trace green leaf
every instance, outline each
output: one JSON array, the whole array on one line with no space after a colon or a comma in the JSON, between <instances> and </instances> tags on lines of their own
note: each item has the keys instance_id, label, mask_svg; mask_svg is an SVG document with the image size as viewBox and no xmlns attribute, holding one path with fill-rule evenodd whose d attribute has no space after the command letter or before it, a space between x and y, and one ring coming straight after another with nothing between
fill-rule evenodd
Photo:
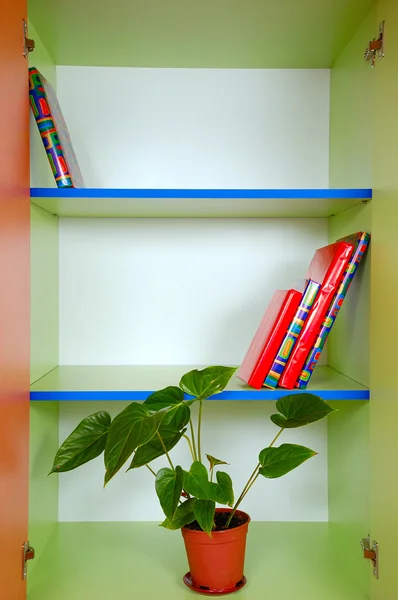
<instances>
[{"instance_id":1,"label":"green leaf","mask_svg":"<svg viewBox=\"0 0 398 600\"><path fill-rule=\"evenodd\" d=\"M174 386L170 386L158 391L153 393L147 398L143 404L152 410L155 411L170 407L177 404L181 404L184 400L184 394L182 390L178 387Z\"/></svg>"},{"instance_id":2,"label":"green leaf","mask_svg":"<svg viewBox=\"0 0 398 600\"><path fill-rule=\"evenodd\" d=\"M100 411L82 420L77 427L62 444L55 457L53 466L50 474L56 472L64 472L72 470L84 464L100 455L104 451L108 433L111 422L111 416L106 412Z\"/></svg>"},{"instance_id":3,"label":"green leaf","mask_svg":"<svg viewBox=\"0 0 398 600\"><path fill-rule=\"evenodd\" d=\"M156 434L150 441L137 449L128 470L129 470L141 467L149 463L155 459L165 454L164 449L159 438ZM177 444L187 429L180 431L168 427L164 427L162 422L158 430L159 433L163 440L165 446L168 452Z\"/></svg>"},{"instance_id":4,"label":"green leaf","mask_svg":"<svg viewBox=\"0 0 398 600\"><path fill-rule=\"evenodd\" d=\"M194 461L191 466L189 472L184 471L184 489L191 495L197 498L204 499L210 499L208 494L209 492L209 488L208 473L206 468L200 461Z\"/></svg>"},{"instance_id":5,"label":"green leaf","mask_svg":"<svg viewBox=\"0 0 398 600\"><path fill-rule=\"evenodd\" d=\"M172 530L176 530L194 521L195 520L194 507L197 500L193 498L185 501L184 503L177 507L177 509L172 520L166 518L161 525L164 528Z\"/></svg>"},{"instance_id":6,"label":"green leaf","mask_svg":"<svg viewBox=\"0 0 398 600\"><path fill-rule=\"evenodd\" d=\"M334 411L324 400L313 394L304 393L300 394L288 395L279 399L276 403L276 408L282 414L275 414L271 416L272 422L282 428L297 428L320 420L324 418Z\"/></svg>"},{"instance_id":7,"label":"green leaf","mask_svg":"<svg viewBox=\"0 0 398 600\"><path fill-rule=\"evenodd\" d=\"M208 454L206 454L206 456L210 464L210 469L213 469L215 466L220 465L225 465L230 464L226 462L216 458Z\"/></svg>"},{"instance_id":8,"label":"green leaf","mask_svg":"<svg viewBox=\"0 0 398 600\"><path fill-rule=\"evenodd\" d=\"M211 366L200 371L198 370L193 370L183 376L179 385L184 392L198 399L206 399L215 394L222 392L237 369L235 368L219 366Z\"/></svg>"},{"instance_id":9,"label":"green leaf","mask_svg":"<svg viewBox=\"0 0 398 600\"><path fill-rule=\"evenodd\" d=\"M282 476L294 469L310 458L316 455L317 453L310 449L299 445L291 444L284 444L279 447L271 447L263 449L260 453L259 460L261 467L258 472L266 478L277 478Z\"/></svg>"},{"instance_id":10,"label":"green leaf","mask_svg":"<svg viewBox=\"0 0 398 600\"><path fill-rule=\"evenodd\" d=\"M179 441L187 429L181 429L189 422L190 416L190 410L186 403L177 403L170 407L167 412L163 413L163 417L158 430L159 434L163 440L167 451L171 450ZM163 446L158 436L154 436L151 440L137 449L128 470L140 467L165 454ZM179 394L179 398L183 397L183 392L178 388L166 388L166 390L171 390L174 395L174 390L178 390ZM157 396L157 405L161 411L164 407ZM144 401L144 405L152 408L155 404L154 403L147 405ZM155 397L157 392L150 397ZM160 394L166 391L162 390Z\"/></svg>"},{"instance_id":11,"label":"green leaf","mask_svg":"<svg viewBox=\"0 0 398 600\"><path fill-rule=\"evenodd\" d=\"M181 494L183 486L183 471L180 466L176 466L175 470L168 468L160 469L157 474L155 484L155 488L161 505L166 517L172 520L175 514Z\"/></svg>"},{"instance_id":12,"label":"green leaf","mask_svg":"<svg viewBox=\"0 0 398 600\"><path fill-rule=\"evenodd\" d=\"M169 408L163 417L161 426L169 427L178 430L182 429L189 421L191 416L191 412L189 407L184 403Z\"/></svg>"},{"instance_id":13,"label":"green leaf","mask_svg":"<svg viewBox=\"0 0 398 600\"><path fill-rule=\"evenodd\" d=\"M105 465L106 469L105 480L105 486L109 481L120 469L136 449L149 441L155 434L159 426L159 423L164 414L160 413L151 413L145 405L136 403L131 403L128 407L121 412L113 421L109 430L105 450Z\"/></svg>"},{"instance_id":14,"label":"green leaf","mask_svg":"<svg viewBox=\"0 0 398 600\"><path fill-rule=\"evenodd\" d=\"M197 521L203 531L207 533L211 536L211 532L214 524L215 502L210 500L197 500L194 506L194 514Z\"/></svg>"},{"instance_id":15,"label":"green leaf","mask_svg":"<svg viewBox=\"0 0 398 600\"><path fill-rule=\"evenodd\" d=\"M217 498L216 501L221 504L226 504L232 507L234 503L234 497L233 486L231 478L226 472L219 471L216 475L218 486Z\"/></svg>"},{"instance_id":16,"label":"green leaf","mask_svg":"<svg viewBox=\"0 0 398 600\"><path fill-rule=\"evenodd\" d=\"M217 472L217 483L209 482L207 470L203 464L198 461L192 463L189 473L184 470L184 489L191 495L202 500L211 500L223 504L233 505L233 496L232 481L230 477L227 473Z\"/></svg>"},{"instance_id":17,"label":"green leaf","mask_svg":"<svg viewBox=\"0 0 398 600\"><path fill-rule=\"evenodd\" d=\"M164 414L162 424L171 426L177 429L183 428L189 421L191 415L189 405L193 403L184 401L184 393L179 387L169 386L150 395L143 404L151 410L156 411L168 409Z\"/></svg>"}]
</instances>

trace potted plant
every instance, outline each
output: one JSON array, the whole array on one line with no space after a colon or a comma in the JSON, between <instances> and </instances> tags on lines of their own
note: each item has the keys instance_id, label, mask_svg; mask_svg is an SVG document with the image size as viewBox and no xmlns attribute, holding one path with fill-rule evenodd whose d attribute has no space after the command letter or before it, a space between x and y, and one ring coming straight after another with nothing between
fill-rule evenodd
<instances>
[{"instance_id":1,"label":"potted plant","mask_svg":"<svg viewBox=\"0 0 398 600\"><path fill-rule=\"evenodd\" d=\"M238 498L234 499L233 484L229 474L219 469L225 462L207 454L205 464L201 441L203 402L225 388L236 369L222 366L214 366L201 370L193 370L183 376L178 387L171 386L153 393L142 403L132 402L112 420L107 412L101 411L84 418L57 451L51 473L58 473L73 470L104 453L105 473L105 486L128 463L128 470L145 467L153 473L156 493L166 517L161 526L172 530L181 529L187 552L190 569L183 581L192 589L204 593L229 593L241 588L246 581L243 573L246 538L250 517L238 508L259 476L271 479L281 477L315 455L315 451L300 445L286 443L275 445L284 430L304 426L328 416L334 410L324 401L314 394L300 393L283 397L276 402L277 413L271 416L271 420L279 429L268 447L260 450L254 469ZM170 451L180 441L186 444L193 462L188 471L172 462ZM156 472L149 463L163 455L168 464ZM197 422L194 427L190 406L198 402ZM216 509L216 503L224 506Z\"/></svg>"}]
</instances>

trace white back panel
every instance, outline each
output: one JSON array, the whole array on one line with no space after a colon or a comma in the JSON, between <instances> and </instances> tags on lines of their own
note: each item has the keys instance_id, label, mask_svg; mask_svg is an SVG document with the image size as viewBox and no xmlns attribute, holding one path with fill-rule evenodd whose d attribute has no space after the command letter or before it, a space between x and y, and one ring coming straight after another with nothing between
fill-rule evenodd
<instances>
[{"instance_id":1,"label":"white back panel","mask_svg":"<svg viewBox=\"0 0 398 600\"><path fill-rule=\"evenodd\" d=\"M75 471L59 475L59 521L160 521L164 519L154 488L154 477L145 467L125 473L127 464L103 490L104 469L103 456ZM285 431L280 439L280 443L298 443L314 449L320 454L281 479L269 480L260 477L242 504L242 509L247 511L255 521L328 521L327 476L327 439L326 422L320 422L307 427ZM270 402L211 402L205 403L203 439L203 451L225 460L231 464L221 468L232 475L237 498L257 462L259 451L269 444L278 430L269 420L269 416L275 412L275 404ZM60 404L60 441L64 440L84 417L98 410L108 410L113 416L125 407L125 403L105 403L72 402ZM171 453L172 461L188 469L190 464L188 447L184 440ZM156 470L168 464L164 458L159 458L150 465Z\"/></svg>"},{"instance_id":2,"label":"white back panel","mask_svg":"<svg viewBox=\"0 0 398 600\"><path fill-rule=\"evenodd\" d=\"M315 249L327 243L327 219L60 219L59 242L60 270L60 364L89 365L150 364L240 364L275 289L287 289L304 276Z\"/></svg>"},{"instance_id":3,"label":"white back panel","mask_svg":"<svg viewBox=\"0 0 398 600\"><path fill-rule=\"evenodd\" d=\"M151 69L81 67L57 67L57 88L59 100L70 131L86 185L90 187L195 188L320 188L329 186L329 70Z\"/></svg>"}]
</instances>

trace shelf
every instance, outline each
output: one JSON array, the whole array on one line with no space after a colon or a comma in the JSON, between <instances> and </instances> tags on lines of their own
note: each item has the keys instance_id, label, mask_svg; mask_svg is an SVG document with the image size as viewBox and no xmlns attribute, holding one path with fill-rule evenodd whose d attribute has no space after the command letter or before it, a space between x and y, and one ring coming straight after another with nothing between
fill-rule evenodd
<instances>
[{"instance_id":1,"label":"shelf","mask_svg":"<svg viewBox=\"0 0 398 600\"><path fill-rule=\"evenodd\" d=\"M182 578L189 568L180 531L171 532L158 527L157 522L106 522L96 523L59 523L38 562L28 579L28 600L107 600L114 598L121 600L141 599L184 600L196 597L183 585ZM249 583L239 593L240 600L257 600L266 597L275 600L306 600L310 599L333 600L364 600L364 588L369 584L365 579L361 586L354 578L342 575L346 572L337 561L332 549L330 527L328 523L302 523L252 522L249 527L245 571ZM359 545L354 549L361 561Z\"/></svg>"},{"instance_id":2,"label":"shelf","mask_svg":"<svg viewBox=\"0 0 398 600\"><path fill-rule=\"evenodd\" d=\"M170 385L178 385L183 374L197 367L189 366L62 366L54 369L31 386L31 401L143 401L154 391ZM326 400L369 400L369 390L363 386L328 367L318 366L307 390L316 393ZM248 386L235 376L223 392L211 398L215 400L252 400L272 401L291 393L299 393L299 390L292 391L283 389L271 390L266 389L256 390Z\"/></svg>"},{"instance_id":3,"label":"shelf","mask_svg":"<svg viewBox=\"0 0 398 600\"><path fill-rule=\"evenodd\" d=\"M117 189L73 188L31 188L31 203L55 215L63 217L284 217L328 217L370 200L372 196L372 190L368 189L290 189L286 190L236 189Z\"/></svg>"}]
</instances>

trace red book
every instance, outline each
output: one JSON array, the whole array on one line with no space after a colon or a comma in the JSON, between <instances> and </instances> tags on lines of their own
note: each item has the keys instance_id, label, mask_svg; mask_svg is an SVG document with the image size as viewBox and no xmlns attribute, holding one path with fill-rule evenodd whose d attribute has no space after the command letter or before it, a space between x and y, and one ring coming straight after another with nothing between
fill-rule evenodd
<instances>
[{"instance_id":1,"label":"red book","mask_svg":"<svg viewBox=\"0 0 398 600\"><path fill-rule=\"evenodd\" d=\"M304 364L319 332L325 316L340 284L349 261L354 250L354 244L342 242L337 242L317 250L312 260L307 277L321 283L321 288L289 358L278 385L285 388L294 389L295 384L299 377Z\"/></svg>"},{"instance_id":2,"label":"red book","mask_svg":"<svg viewBox=\"0 0 398 600\"><path fill-rule=\"evenodd\" d=\"M277 291L274 295L267 309L239 370L237 376L254 388L259 389L262 387L264 379L268 373L285 335L288 328L297 310L302 297L302 290L291 289L289 290Z\"/></svg>"}]
</instances>

